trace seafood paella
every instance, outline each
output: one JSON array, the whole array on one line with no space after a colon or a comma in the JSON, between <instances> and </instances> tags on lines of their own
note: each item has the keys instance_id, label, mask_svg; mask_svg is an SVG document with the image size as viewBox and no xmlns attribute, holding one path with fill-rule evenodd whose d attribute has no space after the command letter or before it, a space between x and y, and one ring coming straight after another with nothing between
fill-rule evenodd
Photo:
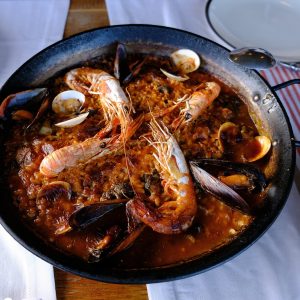
<instances>
[{"instance_id":1,"label":"seafood paella","mask_svg":"<svg viewBox=\"0 0 300 300\"><path fill-rule=\"evenodd\" d=\"M35 234L54 247L90 262L113 262L118 265L128 267L154 267L177 263L210 252L235 239L255 218L256 214L264 204L268 181L264 173L270 156L271 140L266 136L260 135L249 114L247 107L235 90L201 68L201 57L190 49L181 49L174 51L167 57L127 53L125 44L117 44L115 55L101 57L88 61L49 80L44 87L18 92L4 99L0 108L0 117L11 125L5 143L5 175L18 213Z\"/></svg>"}]
</instances>

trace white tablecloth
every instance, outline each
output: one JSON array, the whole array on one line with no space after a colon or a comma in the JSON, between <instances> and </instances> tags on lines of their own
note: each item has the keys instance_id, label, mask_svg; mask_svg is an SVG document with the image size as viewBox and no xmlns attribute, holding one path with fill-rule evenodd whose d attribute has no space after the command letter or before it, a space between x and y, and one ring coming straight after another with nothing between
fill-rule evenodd
<instances>
[{"instance_id":1,"label":"white tablecloth","mask_svg":"<svg viewBox=\"0 0 300 300\"><path fill-rule=\"evenodd\" d=\"M69 4L69 0L0 0L0 7L0 87L17 68L33 55L47 46L61 39L63 35ZM55 285L52 266L33 255L17 243L0 225L0 300L4 299L21 300L56 300Z\"/></svg>"},{"instance_id":2,"label":"white tablecloth","mask_svg":"<svg viewBox=\"0 0 300 300\"><path fill-rule=\"evenodd\" d=\"M300 165L299 155L297 152L297 165L295 179L287 204L278 218L264 236L248 249L232 260L208 272L182 280L164 283L147 285L149 300L183 300L187 299L220 300L283 300L300 299L300 199L299 195L300 183L299 169ZM163 25L187 30L219 42L221 42L210 29L206 21L204 9L206 1L196 0L162 0L158 1L154 0L106 0L111 25L122 24L150 24ZM289 115L296 138L300 139L300 126L299 122L300 106L300 88L295 86L278 93ZM277 67L269 71L265 71L261 73L273 85L294 78L300 78L300 73L285 68Z\"/></svg>"}]
</instances>

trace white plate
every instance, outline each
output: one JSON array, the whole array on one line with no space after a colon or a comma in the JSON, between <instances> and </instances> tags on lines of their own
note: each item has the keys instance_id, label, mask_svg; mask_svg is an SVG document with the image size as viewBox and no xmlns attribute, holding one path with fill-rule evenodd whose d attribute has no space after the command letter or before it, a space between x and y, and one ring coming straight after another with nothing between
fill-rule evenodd
<instances>
[{"instance_id":1,"label":"white plate","mask_svg":"<svg viewBox=\"0 0 300 300\"><path fill-rule=\"evenodd\" d=\"M206 16L213 30L227 43L231 46L237 48L248 47L246 46L264 48L273 54L278 60L288 62L300 62L300 0L210 0L207 6Z\"/></svg>"}]
</instances>

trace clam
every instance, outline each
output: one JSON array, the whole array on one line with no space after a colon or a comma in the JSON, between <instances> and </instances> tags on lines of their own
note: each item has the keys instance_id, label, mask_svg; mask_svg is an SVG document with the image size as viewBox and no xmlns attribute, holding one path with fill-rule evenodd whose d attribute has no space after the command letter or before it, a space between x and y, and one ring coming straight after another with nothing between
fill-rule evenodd
<instances>
[{"instance_id":1,"label":"clam","mask_svg":"<svg viewBox=\"0 0 300 300\"><path fill-rule=\"evenodd\" d=\"M59 199L63 199L70 200L72 191L71 192L71 187L69 183L64 181L54 181L42 187L42 189L38 192L37 196L37 200L44 198L49 201L55 201Z\"/></svg>"},{"instance_id":2,"label":"clam","mask_svg":"<svg viewBox=\"0 0 300 300\"><path fill-rule=\"evenodd\" d=\"M243 145L244 145L241 151L242 156L245 161L249 162L253 162L258 160L264 157L269 151L271 147L271 141L268 137L264 136L257 136L254 138L246 141ZM231 145L235 145L237 142L242 140L242 134L238 126L231 122L224 122L220 127L218 133L218 139L221 150L225 151L226 146Z\"/></svg>"},{"instance_id":3,"label":"clam","mask_svg":"<svg viewBox=\"0 0 300 300\"><path fill-rule=\"evenodd\" d=\"M172 53L171 56L172 61L175 66L180 73L185 74L190 73L198 69L200 65L200 59L197 53L189 49L181 49Z\"/></svg>"},{"instance_id":4,"label":"clam","mask_svg":"<svg viewBox=\"0 0 300 300\"><path fill-rule=\"evenodd\" d=\"M57 114L62 116L66 116L74 114L79 112L85 101L85 96L83 93L73 90L69 90L62 92L57 95L52 102L52 110Z\"/></svg>"},{"instance_id":5,"label":"clam","mask_svg":"<svg viewBox=\"0 0 300 300\"><path fill-rule=\"evenodd\" d=\"M264 157L269 151L271 147L271 141L268 137L264 136L257 136L252 140L251 140L247 143L246 152L244 155L246 160L249 162L253 162L258 160Z\"/></svg>"},{"instance_id":6,"label":"clam","mask_svg":"<svg viewBox=\"0 0 300 300\"><path fill-rule=\"evenodd\" d=\"M170 79L177 81L185 81L189 79L190 78L186 75L181 76L172 74L161 68L160 67L161 72L165 75Z\"/></svg>"},{"instance_id":7,"label":"clam","mask_svg":"<svg viewBox=\"0 0 300 300\"><path fill-rule=\"evenodd\" d=\"M224 122L220 127L218 131L218 139L221 150L224 151L225 149L225 145L235 143L239 136L241 136L240 130L239 129L237 125L231 122Z\"/></svg>"},{"instance_id":8,"label":"clam","mask_svg":"<svg viewBox=\"0 0 300 300\"><path fill-rule=\"evenodd\" d=\"M184 81L189 79L189 78L186 74L190 73L198 69L200 65L200 59L197 53L189 49L179 49L171 54L170 56L173 64L176 70L181 75L176 75L169 72L163 69L160 69L162 73L172 80L180 81Z\"/></svg>"},{"instance_id":9,"label":"clam","mask_svg":"<svg viewBox=\"0 0 300 300\"><path fill-rule=\"evenodd\" d=\"M56 123L55 126L63 128L68 128L73 127L81 123L88 117L89 113L90 112L86 112L81 114L76 117L70 119L62 122Z\"/></svg>"}]
</instances>

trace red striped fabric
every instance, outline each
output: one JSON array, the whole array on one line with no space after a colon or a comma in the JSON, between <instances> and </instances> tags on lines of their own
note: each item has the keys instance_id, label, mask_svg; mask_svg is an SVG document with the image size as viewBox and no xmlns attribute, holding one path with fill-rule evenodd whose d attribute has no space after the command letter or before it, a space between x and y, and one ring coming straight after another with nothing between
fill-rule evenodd
<instances>
[{"instance_id":1,"label":"red striped fabric","mask_svg":"<svg viewBox=\"0 0 300 300\"><path fill-rule=\"evenodd\" d=\"M289 117L296 140L300 141L300 84L295 84L297 85L292 85L281 90L277 91L277 93ZM271 69L261 71L261 75L269 82L271 86L277 85L278 84L289 80L294 79L300 78L300 71L295 71L289 68L278 66ZM300 147L297 150L298 155L300 155Z\"/></svg>"}]
</instances>

